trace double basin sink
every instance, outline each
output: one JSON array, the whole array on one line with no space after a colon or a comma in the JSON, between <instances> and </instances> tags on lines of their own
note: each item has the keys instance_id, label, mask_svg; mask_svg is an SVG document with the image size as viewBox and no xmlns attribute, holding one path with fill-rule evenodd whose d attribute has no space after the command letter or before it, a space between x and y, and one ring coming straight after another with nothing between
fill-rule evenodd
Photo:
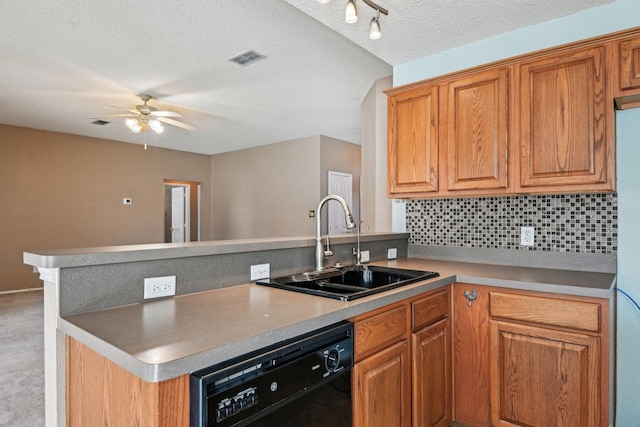
<instances>
[{"instance_id":1,"label":"double basin sink","mask_svg":"<svg viewBox=\"0 0 640 427\"><path fill-rule=\"evenodd\" d=\"M333 268L320 271L316 271L260 281L257 284L303 293L347 301L367 296L438 276L440 275L435 272L372 266L352 266L345 268Z\"/></svg>"}]
</instances>

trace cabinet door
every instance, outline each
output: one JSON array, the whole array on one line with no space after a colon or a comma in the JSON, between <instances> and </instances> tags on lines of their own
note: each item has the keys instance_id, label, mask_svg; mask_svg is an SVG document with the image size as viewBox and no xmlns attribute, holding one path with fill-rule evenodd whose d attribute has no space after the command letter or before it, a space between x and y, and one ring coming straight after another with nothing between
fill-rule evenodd
<instances>
[{"instance_id":1,"label":"cabinet door","mask_svg":"<svg viewBox=\"0 0 640 427\"><path fill-rule=\"evenodd\" d=\"M620 42L619 49L620 77L620 87L621 91L626 91L636 89L640 89L640 38L634 38L636 39L627 40Z\"/></svg>"},{"instance_id":2,"label":"cabinet door","mask_svg":"<svg viewBox=\"0 0 640 427\"><path fill-rule=\"evenodd\" d=\"M388 191L389 195L404 195L435 192L438 188L437 148L438 142L438 86L433 86L425 88L416 88L392 95L388 98Z\"/></svg>"},{"instance_id":3,"label":"cabinet door","mask_svg":"<svg viewBox=\"0 0 640 427\"><path fill-rule=\"evenodd\" d=\"M600 345L599 338L590 336L504 322L492 321L491 328L492 361L491 372L491 405L493 426L598 426L600 422L600 378L599 359Z\"/></svg>"},{"instance_id":4,"label":"cabinet door","mask_svg":"<svg viewBox=\"0 0 640 427\"><path fill-rule=\"evenodd\" d=\"M450 323L448 319L444 319L431 326L426 327L417 332L412 334L413 398L413 427L446 427L451 420L451 403L450 340Z\"/></svg>"},{"instance_id":5,"label":"cabinet door","mask_svg":"<svg viewBox=\"0 0 640 427\"><path fill-rule=\"evenodd\" d=\"M352 371L353 379L353 401L354 427L386 427L390 426L409 427L411 422L411 411L410 356L408 342L404 340L367 358L360 362L355 364Z\"/></svg>"},{"instance_id":6,"label":"cabinet door","mask_svg":"<svg viewBox=\"0 0 640 427\"><path fill-rule=\"evenodd\" d=\"M500 68L479 73L463 79L452 81L448 85L447 137L446 138L448 190L491 189L506 189L508 184L507 174L508 154L508 69Z\"/></svg>"},{"instance_id":7,"label":"cabinet door","mask_svg":"<svg viewBox=\"0 0 640 427\"><path fill-rule=\"evenodd\" d=\"M613 111L605 71L605 47L601 46L528 62L520 66L520 185L523 192L543 192L613 190L615 186L614 161Z\"/></svg>"},{"instance_id":8,"label":"cabinet door","mask_svg":"<svg viewBox=\"0 0 640 427\"><path fill-rule=\"evenodd\" d=\"M489 295L488 288L480 286L461 283L456 283L453 288L454 342L453 350L454 392L454 420L475 427L488 427L490 423L490 395L489 372L490 367L489 310ZM469 306L467 298L463 295L465 291L478 292L475 300Z\"/></svg>"}]
</instances>

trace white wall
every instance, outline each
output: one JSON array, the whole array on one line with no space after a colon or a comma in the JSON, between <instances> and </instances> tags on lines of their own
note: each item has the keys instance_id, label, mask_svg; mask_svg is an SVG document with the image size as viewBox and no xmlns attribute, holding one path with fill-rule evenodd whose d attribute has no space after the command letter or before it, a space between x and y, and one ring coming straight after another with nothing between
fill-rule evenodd
<instances>
[{"instance_id":1,"label":"white wall","mask_svg":"<svg viewBox=\"0 0 640 427\"><path fill-rule=\"evenodd\" d=\"M462 69L471 67L521 54L634 27L640 26L640 5L637 0L618 0L606 5L586 10L573 15L521 29L427 57L394 68L394 86L406 84ZM618 112L618 132L617 141L619 213L618 280L621 287L640 300L640 223L640 196L639 192L640 182L640 111ZM618 328L617 379L617 427L640 426L640 405L637 398L640 382L640 373L637 356L640 352L640 315L631 304L619 299L617 318Z\"/></svg>"}]
</instances>

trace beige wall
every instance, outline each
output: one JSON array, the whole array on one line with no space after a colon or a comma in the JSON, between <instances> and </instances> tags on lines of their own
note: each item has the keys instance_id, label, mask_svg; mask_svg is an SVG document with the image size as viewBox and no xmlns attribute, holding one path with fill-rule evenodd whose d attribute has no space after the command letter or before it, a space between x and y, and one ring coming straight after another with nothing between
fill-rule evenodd
<instances>
[{"instance_id":1,"label":"beige wall","mask_svg":"<svg viewBox=\"0 0 640 427\"><path fill-rule=\"evenodd\" d=\"M316 136L216 155L211 158L212 182L212 235L214 239L233 239L266 237L314 235L316 221L308 215L309 210L315 210L319 201L327 192L328 170L350 173L354 176L353 193L354 205L358 198L358 186L360 171L360 146L324 136Z\"/></svg>"},{"instance_id":2,"label":"beige wall","mask_svg":"<svg viewBox=\"0 0 640 427\"><path fill-rule=\"evenodd\" d=\"M22 263L22 252L28 250L164 242L164 179L202 182L202 209L202 239L210 239L210 156L149 147L146 151L139 145L118 142L9 126L0 125L0 291L41 287L42 283L29 267ZM129 206L122 205L123 197L131 197L134 203Z\"/></svg>"}]
</instances>

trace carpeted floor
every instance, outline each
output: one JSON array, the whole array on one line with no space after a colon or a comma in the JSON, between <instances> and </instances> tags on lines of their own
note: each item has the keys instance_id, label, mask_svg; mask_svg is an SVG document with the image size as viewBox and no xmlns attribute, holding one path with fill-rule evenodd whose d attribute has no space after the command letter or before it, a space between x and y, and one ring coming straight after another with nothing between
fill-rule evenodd
<instances>
[{"instance_id":1,"label":"carpeted floor","mask_svg":"<svg viewBox=\"0 0 640 427\"><path fill-rule=\"evenodd\" d=\"M0 426L23 427L31 427L44 426L44 348L43 319L43 291L30 291L20 293L0 294Z\"/></svg>"}]
</instances>

